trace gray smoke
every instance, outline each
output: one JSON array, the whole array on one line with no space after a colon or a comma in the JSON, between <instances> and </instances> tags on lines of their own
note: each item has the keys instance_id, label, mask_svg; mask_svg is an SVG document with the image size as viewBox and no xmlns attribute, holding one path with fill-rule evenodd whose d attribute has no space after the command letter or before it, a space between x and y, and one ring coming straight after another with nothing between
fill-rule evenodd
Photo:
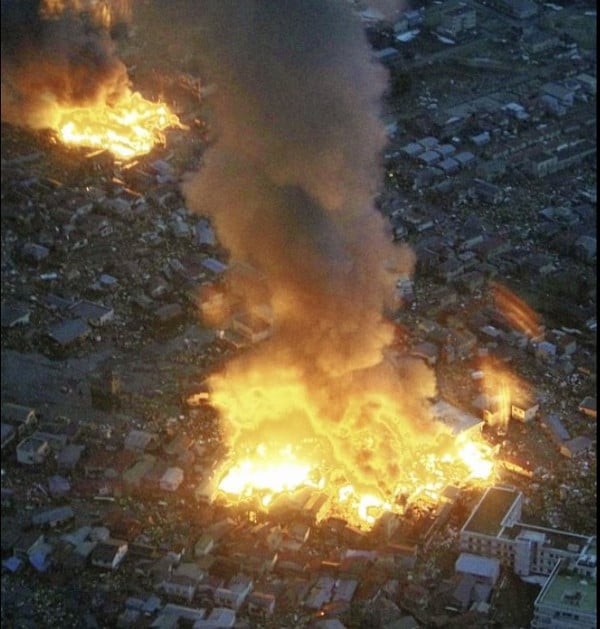
<instances>
[{"instance_id":1,"label":"gray smoke","mask_svg":"<svg viewBox=\"0 0 600 629\"><path fill-rule=\"evenodd\" d=\"M380 117L380 103L387 80L385 69L373 60L360 21L343 0L263 0L236 2L224 0L204 7L202 18L212 73L219 86L214 102L218 124L218 141L209 151L199 173L189 178L184 190L190 209L212 216L223 244L229 249L234 260L249 261L267 275L278 330L275 342L283 347L290 362L314 373L337 374L377 363L391 334L381 315L392 289L395 272L412 270L413 254L392 245L382 217L373 209L373 198L382 180L380 156L386 140Z\"/></svg>"}]
</instances>

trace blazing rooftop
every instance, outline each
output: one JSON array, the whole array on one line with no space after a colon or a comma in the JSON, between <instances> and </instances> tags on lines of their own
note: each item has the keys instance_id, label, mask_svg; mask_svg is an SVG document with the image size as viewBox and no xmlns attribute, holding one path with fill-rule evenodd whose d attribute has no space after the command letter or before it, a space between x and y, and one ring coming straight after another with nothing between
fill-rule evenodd
<instances>
[{"instance_id":1,"label":"blazing rooftop","mask_svg":"<svg viewBox=\"0 0 600 629\"><path fill-rule=\"evenodd\" d=\"M164 143L163 132L168 128L182 126L179 120L166 104L147 100L139 92L129 92L113 105L103 102L93 105L81 107L57 107L51 125L62 142L68 145L107 149L119 159L130 159L149 152L156 144Z\"/></svg>"}]
</instances>

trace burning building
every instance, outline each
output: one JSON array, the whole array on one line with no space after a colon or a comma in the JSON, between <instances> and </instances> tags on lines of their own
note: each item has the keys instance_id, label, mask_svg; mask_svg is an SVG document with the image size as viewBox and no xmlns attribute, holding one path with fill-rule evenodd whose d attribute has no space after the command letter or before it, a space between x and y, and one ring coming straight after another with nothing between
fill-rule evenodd
<instances>
[{"instance_id":1,"label":"burning building","mask_svg":"<svg viewBox=\"0 0 600 629\"><path fill-rule=\"evenodd\" d=\"M162 134L168 127L181 126L178 119L165 104L150 101L131 89L127 68L117 55L114 36L131 17L131 8L127 0L2 0L2 13L2 121L35 129L52 129L60 141L68 145L110 150L117 158L128 159L149 152L155 144L164 140Z\"/></svg>"},{"instance_id":2,"label":"burning building","mask_svg":"<svg viewBox=\"0 0 600 629\"><path fill-rule=\"evenodd\" d=\"M201 172L188 178L183 188L189 208L210 217L233 263L249 264L264 276L273 319L271 337L230 362L224 372L210 378L212 403L220 410L230 455L220 472L219 489L232 496L255 496L267 505L274 494L304 486L319 488L331 496L333 508L370 523L379 510L394 509L398 499L471 477L473 456L463 456L448 430L432 419L429 400L436 394L433 373L420 362L401 358L392 362L384 359L384 350L393 340L393 329L383 314L393 307L394 286L399 275L411 276L415 260L410 248L393 242L381 215L374 210L373 200L382 179L380 158L386 140L379 107L387 78L384 68L372 60L360 21L343 2L308 0L287 2L209 3L203 16L210 60L221 78L214 100L218 128L216 144L207 152ZM265 305L265 291L255 298L249 291L247 309Z\"/></svg>"}]
</instances>

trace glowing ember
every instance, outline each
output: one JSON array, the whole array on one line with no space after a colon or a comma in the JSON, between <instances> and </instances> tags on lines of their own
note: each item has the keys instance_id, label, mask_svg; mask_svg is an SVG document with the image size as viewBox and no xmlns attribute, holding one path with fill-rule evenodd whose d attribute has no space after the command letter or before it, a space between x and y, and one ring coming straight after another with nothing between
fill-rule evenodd
<instances>
[{"instance_id":1,"label":"glowing ember","mask_svg":"<svg viewBox=\"0 0 600 629\"><path fill-rule=\"evenodd\" d=\"M152 102L145 99L137 92L130 92L113 105L103 102L84 107L61 107L57 111L52 124L62 142L68 145L107 149L117 157L126 160L147 153L156 145L164 142L163 132L170 127L183 127L175 114L171 112L166 104Z\"/></svg>"},{"instance_id":2,"label":"glowing ember","mask_svg":"<svg viewBox=\"0 0 600 629\"><path fill-rule=\"evenodd\" d=\"M241 460L229 469L219 484L219 489L225 493L243 496L250 496L257 492L267 492L267 496L295 489L301 486L314 485L310 478L313 466L309 464L295 461L291 448L283 449L273 456L269 456L265 447L261 444L254 455ZM270 496L262 500L264 506L270 502Z\"/></svg>"},{"instance_id":3,"label":"glowing ember","mask_svg":"<svg viewBox=\"0 0 600 629\"><path fill-rule=\"evenodd\" d=\"M460 459L470 471L470 478L476 479L487 480L491 478L494 470L494 464L490 457L491 453L490 448L481 443L477 443L473 441L469 441L460 446L459 455Z\"/></svg>"},{"instance_id":4,"label":"glowing ember","mask_svg":"<svg viewBox=\"0 0 600 629\"><path fill-rule=\"evenodd\" d=\"M318 488L328 497L327 515L335 515L343 517L355 526L370 528L385 511L403 513L404 504L418 502L435 503L440 500L441 493L447 485L481 485L492 481L494 470L491 447L470 435L462 435L446 444L446 451L440 454L433 451L420 453L417 464L408 469L392 494L387 496L370 491L360 492L351 484L341 484L326 460L316 463L307 461L301 452L302 448L288 445L272 453L269 447L262 443L253 451L226 465L217 489L231 500L242 500L254 497L264 508L268 508L275 496L292 492L304 487Z\"/></svg>"}]
</instances>

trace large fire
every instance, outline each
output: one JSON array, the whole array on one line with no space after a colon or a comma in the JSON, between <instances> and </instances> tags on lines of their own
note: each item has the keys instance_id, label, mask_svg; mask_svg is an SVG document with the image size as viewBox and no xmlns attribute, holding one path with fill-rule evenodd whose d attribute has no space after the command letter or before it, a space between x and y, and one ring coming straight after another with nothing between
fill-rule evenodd
<instances>
[{"instance_id":1,"label":"large fire","mask_svg":"<svg viewBox=\"0 0 600 629\"><path fill-rule=\"evenodd\" d=\"M36 129L52 129L63 144L107 150L123 161L149 152L157 144L164 143L164 131L170 127L183 127L176 116L165 103L151 101L131 89L127 68L117 53L118 32L126 31L133 14L131 1L127 0L42 0L26 4L11 0L2 3L2 119L7 122Z\"/></svg>"},{"instance_id":2,"label":"large fire","mask_svg":"<svg viewBox=\"0 0 600 629\"><path fill-rule=\"evenodd\" d=\"M303 488L312 488L328 497L321 516L336 515L359 527L370 527L385 510L402 513L407 504L437 502L446 486L485 485L493 480L494 466L491 448L481 440L477 431L454 436L442 425L424 432L416 431L412 422L396 414L399 406L391 397L377 393L378 403L368 402L373 392L349 392L342 421L334 422L323 407L319 410L320 400L310 399L308 390L299 382L285 386L281 382L269 384L245 383L240 373L241 381L234 384L230 378L213 378L213 402L222 410L226 432L235 429L229 436L233 446L230 456L217 472L217 488L230 502L254 500L255 505L268 509L276 497L293 494ZM277 416L291 420L276 421ZM381 478L382 470L390 476Z\"/></svg>"},{"instance_id":3,"label":"large fire","mask_svg":"<svg viewBox=\"0 0 600 629\"><path fill-rule=\"evenodd\" d=\"M164 143L164 131L171 127L182 127L178 118L165 103L148 101L140 93L129 91L114 104L104 102L82 107L57 107L51 125L62 142L68 145L110 150L117 158L128 160L151 151L155 145Z\"/></svg>"}]
</instances>

